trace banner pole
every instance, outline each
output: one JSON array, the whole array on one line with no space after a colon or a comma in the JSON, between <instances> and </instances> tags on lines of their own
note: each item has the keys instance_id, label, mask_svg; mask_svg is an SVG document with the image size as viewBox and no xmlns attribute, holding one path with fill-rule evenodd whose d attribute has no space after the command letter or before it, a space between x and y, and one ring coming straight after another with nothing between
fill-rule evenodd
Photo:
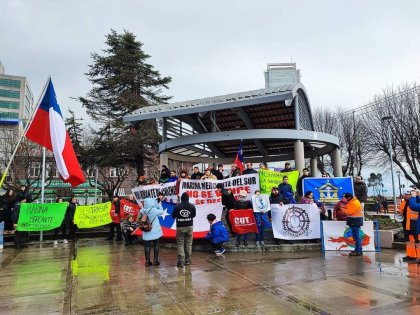
<instances>
[{"instance_id":1,"label":"banner pole","mask_svg":"<svg viewBox=\"0 0 420 315\"><path fill-rule=\"evenodd\" d=\"M44 96L51 77L49 76L40 96L37 102L37 105L32 113L28 122L19 138L19 139L15 147L11 157L6 167L0 180L0 188L1 188L4 182L7 175L9 169L13 160L22 141L26 134L38 108L39 108L41 102Z\"/></svg>"},{"instance_id":2,"label":"banner pole","mask_svg":"<svg viewBox=\"0 0 420 315\"><path fill-rule=\"evenodd\" d=\"M42 169L41 192L41 204L45 203L44 202L45 188L45 179L46 153L46 149L44 146L42 152L43 152L42 157ZM40 231L40 242L44 241L43 240L43 231Z\"/></svg>"},{"instance_id":3,"label":"banner pole","mask_svg":"<svg viewBox=\"0 0 420 315\"><path fill-rule=\"evenodd\" d=\"M379 252L381 252L380 247L379 229L379 222L376 220L372 222L376 223L375 224L376 232L376 239L377 247L376 251Z\"/></svg>"},{"instance_id":4,"label":"banner pole","mask_svg":"<svg viewBox=\"0 0 420 315\"><path fill-rule=\"evenodd\" d=\"M322 254L325 255L325 250L324 239L323 224L323 220L320 220L320 225L321 241L321 246Z\"/></svg>"}]
</instances>

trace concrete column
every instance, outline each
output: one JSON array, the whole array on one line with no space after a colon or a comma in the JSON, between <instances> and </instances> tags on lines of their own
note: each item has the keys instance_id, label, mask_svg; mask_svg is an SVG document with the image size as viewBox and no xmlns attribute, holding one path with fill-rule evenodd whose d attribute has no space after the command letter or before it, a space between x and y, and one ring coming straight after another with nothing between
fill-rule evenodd
<instances>
[{"instance_id":1,"label":"concrete column","mask_svg":"<svg viewBox=\"0 0 420 315\"><path fill-rule=\"evenodd\" d=\"M295 169L300 171L301 174L304 167L304 145L302 141L298 140L294 142L294 155L295 165Z\"/></svg>"},{"instance_id":2,"label":"concrete column","mask_svg":"<svg viewBox=\"0 0 420 315\"><path fill-rule=\"evenodd\" d=\"M169 161L168 154L165 152L164 152L160 154L160 167L162 167L162 165L167 165L165 166L169 167Z\"/></svg>"},{"instance_id":3,"label":"concrete column","mask_svg":"<svg viewBox=\"0 0 420 315\"><path fill-rule=\"evenodd\" d=\"M317 166L317 159L315 158L311 158L310 161L310 170L311 176L316 177L317 177L317 171L318 173Z\"/></svg>"},{"instance_id":4,"label":"concrete column","mask_svg":"<svg viewBox=\"0 0 420 315\"><path fill-rule=\"evenodd\" d=\"M342 170L341 152L339 148L335 148L332 153L333 175L334 174L335 177L343 177Z\"/></svg>"}]
</instances>

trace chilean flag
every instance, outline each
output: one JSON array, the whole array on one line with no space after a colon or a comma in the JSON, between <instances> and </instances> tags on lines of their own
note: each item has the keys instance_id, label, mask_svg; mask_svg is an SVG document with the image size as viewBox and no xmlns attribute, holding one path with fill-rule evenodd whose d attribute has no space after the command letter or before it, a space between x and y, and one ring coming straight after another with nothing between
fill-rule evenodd
<instances>
[{"instance_id":1,"label":"chilean flag","mask_svg":"<svg viewBox=\"0 0 420 315\"><path fill-rule=\"evenodd\" d=\"M84 176L79 164L63 119L59 105L58 105L54 89L51 79L50 78L44 95L36 111L33 119L26 133L27 138L53 152L58 170L64 182L68 182L74 187L86 182Z\"/></svg>"},{"instance_id":2,"label":"chilean flag","mask_svg":"<svg viewBox=\"0 0 420 315\"><path fill-rule=\"evenodd\" d=\"M244 172L243 157L242 142L241 140L238 150L234 163L235 164L237 165L241 172L242 175L243 170Z\"/></svg>"}]
</instances>

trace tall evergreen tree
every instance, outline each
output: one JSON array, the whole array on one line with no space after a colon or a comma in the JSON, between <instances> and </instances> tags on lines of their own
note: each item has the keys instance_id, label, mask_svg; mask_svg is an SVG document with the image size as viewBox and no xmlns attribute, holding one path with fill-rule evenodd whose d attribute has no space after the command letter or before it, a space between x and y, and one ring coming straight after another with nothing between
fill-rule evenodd
<instances>
[{"instance_id":1,"label":"tall evergreen tree","mask_svg":"<svg viewBox=\"0 0 420 315\"><path fill-rule=\"evenodd\" d=\"M70 109L69 108L70 117L65 119L65 124L74 148L76 153L76 154L80 156L82 148L83 148L82 144L83 134L83 122L82 124L83 119L81 118L76 118L75 113L75 112Z\"/></svg>"},{"instance_id":2,"label":"tall evergreen tree","mask_svg":"<svg viewBox=\"0 0 420 315\"><path fill-rule=\"evenodd\" d=\"M120 152L113 150L100 153L109 157L101 156L102 166L106 166L105 161L111 166L118 167L125 163L136 167L137 175L144 175L144 163L156 155L157 147L160 137L157 131L157 125L155 120L145 121L134 126L125 126L122 119L126 114L143 107L166 103L171 97L162 94L162 88L167 88L171 81L171 77L161 77L160 73L151 65L146 62L149 57L142 49L143 44L137 40L134 34L126 31L119 35L115 30L111 30L105 41L107 48L103 50L103 54L92 53L93 64L89 66L90 70L85 74L93 87L86 97L79 97L79 100L86 109L89 116L96 122L102 125L97 134L96 145L100 147L109 146L109 143L105 144L100 142L107 141L106 133L111 133L114 145L117 141Z\"/></svg>"}]
</instances>

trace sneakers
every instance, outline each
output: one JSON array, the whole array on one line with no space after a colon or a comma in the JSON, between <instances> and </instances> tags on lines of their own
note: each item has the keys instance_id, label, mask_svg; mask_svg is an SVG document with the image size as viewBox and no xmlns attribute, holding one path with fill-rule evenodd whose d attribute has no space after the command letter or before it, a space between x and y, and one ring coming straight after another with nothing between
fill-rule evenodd
<instances>
[{"instance_id":1,"label":"sneakers","mask_svg":"<svg viewBox=\"0 0 420 315\"><path fill-rule=\"evenodd\" d=\"M187 258L185 260L185 266L190 265L191 265L191 259Z\"/></svg>"},{"instance_id":2,"label":"sneakers","mask_svg":"<svg viewBox=\"0 0 420 315\"><path fill-rule=\"evenodd\" d=\"M263 248L265 245L264 241L261 241L260 244Z\"/></svg>"},{"instance_id":3,"label":"sneakers","mask_svg":"<svg viewBox=\"0 0 420 315\"><path fill-rule=\"evenodd\" d=\"M244 242L244 246L248 246L248 243L245 239Z\"/></svg>"},{"instance_id":4,"label":"sneakers","mask_svg":"<svg viewBox=\"0 0 420 315\"><path fill-rule=\"evenodd\" d=\"M221 256L225 251L225 249L223 248L219 249L221 250L215 251L215 252L217 256Z\"/></svg>"},{"instance_id":5,"label":"sneakers","mask_svg":"<svg viewBox=\"0 0 420 315\"><path fill-rule=\"evenodd\" d=\"M361 251L360 253L358 252L353 251L349 253L349 256L362 256L363 254Z\"/></svg>"},{"instance_id":6,"label":"sneakers","mask_svg":"<svg viewBox=\"0 0 420 315\"><path fill-rule=\"evenodd\" d=\"M64 239L63 242L63 244L68 244L68 243L67 239Z\"/></svg>"},{"instance_id":7,"label":"sneakers","mask_svg":"<svg viewBox=\"0 0 420 315\"><path fill-rule=\"evenodd\" d=\"M236 247L239 247L240 245L240 241L237 241L236 243Z\"/></svg>"},{"instance_id":8,"label":"sneakers","mask_svg":"<svg viewBox=\"0 0 420 315\"><path fill-rule=\"evenodd\" d=\"M183 267L184 265L184 263L182 261L178 260L177 265L177 267Z\"/></svg>"},{"instance_id":9,"label":"sneakers","mask_svg":"<svg viewBox=\"0 0 420 315\"><path fill-rule=\"evenodd\" d=\"M256 241L256 247L260 247L261 245L262 244L258 241Z\"/></svg>"},{"instance_id":10,"label":"sneakers","mask_svg":"<svg viewBox=\"0 0 420 315\"><path fill-rule=\"evenodd\" d=\"M58 240L54 240L54 244L53 242L54 246L58 246Z\"/></svg>"}]
</instances>

